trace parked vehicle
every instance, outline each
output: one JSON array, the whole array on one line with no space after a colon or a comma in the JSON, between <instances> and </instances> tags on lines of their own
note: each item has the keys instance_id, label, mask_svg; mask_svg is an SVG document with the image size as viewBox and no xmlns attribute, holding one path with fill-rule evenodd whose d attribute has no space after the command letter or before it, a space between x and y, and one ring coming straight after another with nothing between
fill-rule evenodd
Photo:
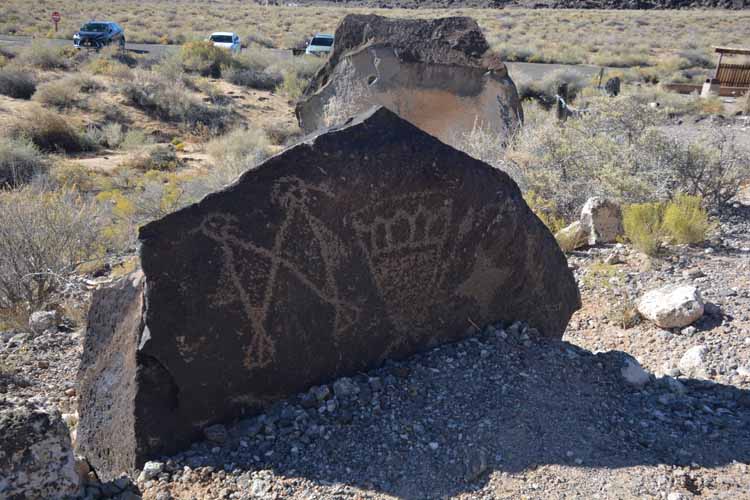
<instances>
[{"instance_id":1,"label":"parked vehicle","mask_svg":"<svg viewBox=\"0 0 750 500\"><path fill-rule=\"evenodd\" d=\"M308 43L305 53L309 55L322 55L329 54L332 50L334 42L334 35L330 34L316 34Z\"/></svg>"},{"instance_id":2,"label":"parked vehicle","mask_svg":"<svg viewBox=\"0 0 750 500\"><path fill-rule=\"evenodd\" d=\"M236 33L228 32L215 32L210 35L208 39L214 46L227 49L234 53L239 53L241 50L241 42L240 38Z\"/></svg>"},{"instance_id":3,"label":"parked vehicle","mask_svg":"<svg viewBox=\"0 0 750 500\"><path fill-rule=\"evenodd\" d=\"M80 30L74 34L73 39L74 46L78 48L91 48L98 49L116 42L122 48L124 48L126 41L123 28L114 22L104 21L90 21L82 26Z\"/></svg>"}]
</instances>

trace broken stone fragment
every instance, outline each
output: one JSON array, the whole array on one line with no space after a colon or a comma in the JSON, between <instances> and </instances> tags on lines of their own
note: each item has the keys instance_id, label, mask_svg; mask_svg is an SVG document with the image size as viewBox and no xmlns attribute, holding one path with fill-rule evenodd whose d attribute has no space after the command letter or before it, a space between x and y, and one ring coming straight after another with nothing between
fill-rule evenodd
<instances>
[{"instance_id":1,"label":"broken stone fragment","mask_svg":"<svg viewBox=\"0 0 750 500\"><path fill-rule=\"evenodd\" d=\"M516 88L499 56L492 51L476 21L467 17L452 17L437 19L401 19L358 14L346 16L337 28L333 50L327 62L314 77L297 105L296 112L301 128L309 133L325 126L341 123L374 105L382 105L444 142L459 148L470 133L480 131L496 137L498 146L502 146L522 122L522 109Z\"/></svg>"},{"instance_id":2,"label":"broken stone fragment","mask_svg":"<svg viewBox=\"0 0 750 500\"><path fill-rule=\"evenodd\" d=\"M614 201L599 197L592 197L587 200L582 209L580 219L581 225L583 230L587 235L589 245L593 245L605 243L612 243L616 242L618 238L624 235L622 213L620 205Z\"/></svg>"},{"instance_id":3,"label":"broken stone fragment","mask_svg":"<svg viewBox=\"0 0 750 500\"><path fill-rule=\"evenodd\" d=\"M57 410L49 408L39 401L13 398L0 399L0 498L17 499L34 498L54 500L75 497L79 491L79 478L68 429Z\"/></svg>"},{"instance_id":4,"label":"broken stone fragment","mask_svg":"<svg viewBox=\"0 0 750 500\"><path fill-rule=\"evenodd\" d=\"M142 272L94 293L79 376L78 448L104 480L138 469L150 458L174 453L200 437L207 426L259 411L271 402L321 386L313 395L330 411L336 404L326 383L379 365L387 358L400 359L427 348L466 336L470 320L480 324L522 319L548 337L560 338L572 313L580 306L578 288L552 235L526 204L511 177L446 145L382 107L366 113L346 125L309 138L242 175L236 182L194 204L145 226L140 232ZM333 390L343 396L356 392L356 387L339 383Z\"/></svg>"}]
</instances>

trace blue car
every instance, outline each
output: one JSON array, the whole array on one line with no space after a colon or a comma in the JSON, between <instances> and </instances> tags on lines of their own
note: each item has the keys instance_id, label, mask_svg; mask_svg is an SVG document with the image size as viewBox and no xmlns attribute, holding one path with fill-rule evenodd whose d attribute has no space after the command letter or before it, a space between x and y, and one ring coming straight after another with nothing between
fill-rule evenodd
<instances>
[{"instance_id":1,"label":"blue car","mask_svg":"<svg viewBox=\"0 0 750 500\"><path fill-rule=\"evenodd\" d=\"M102 21L90 21L82 26L80 30L74 34L73 40L75 48L85 48L100 49L105 46L115 43L124 48L126 42L125 39L124 31L117 23Z\"/></svg>"}]
</instances>

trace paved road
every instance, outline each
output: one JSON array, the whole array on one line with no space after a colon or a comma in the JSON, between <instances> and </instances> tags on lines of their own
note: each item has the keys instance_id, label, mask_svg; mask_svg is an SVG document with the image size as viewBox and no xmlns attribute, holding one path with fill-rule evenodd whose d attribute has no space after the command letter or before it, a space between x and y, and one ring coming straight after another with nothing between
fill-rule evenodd
<instances>
[{"instance_id":1,"label":"paved road","mask_svg":"<svg viewBox=\"0 0 750 500\"><path fill-rule=\"evenodd\" d=\"M551 72L569 69L580 73L586 77L590 77L599 73L600 68L596 66L582 65L549 64L516 62L508 62L507 64L511 77L515 80L539 80ZM151 55L155 57L161 57L168 53L179 49L179 45L141 44L136 43L126 43L126 49L134 52ZM12 47L19 47L30 44L32 39L28 37L5 35L0 35L0 45ZM42 39L52 44L60 46L72 45L72 41L64 39ZM291 57L291 51L284 49L270 49L278 52L280 57Z\"/></svg>"}]
</instances>

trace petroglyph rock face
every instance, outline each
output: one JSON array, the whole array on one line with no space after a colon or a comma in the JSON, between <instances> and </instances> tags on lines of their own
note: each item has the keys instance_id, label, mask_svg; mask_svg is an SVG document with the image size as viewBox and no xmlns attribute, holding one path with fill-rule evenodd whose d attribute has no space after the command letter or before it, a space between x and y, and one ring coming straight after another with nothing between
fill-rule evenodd
<instances>
[{"instance_id":1,"label":"petroglyph rock face","mask_svg":"<svg viewBox=\"0 0 750 500\"><path fill-rule=\"evenodd\" d=\"M329 60L312 81L297 107L297 114L301 127L309 133L323 126L344 122L346 118L375 105L383 105L442 141L457 147L475 127L498 136L498 143L502 143L517 126L522 118L522 112L515 86L509 77L505 65L492 52L476 22L472 18L456 17L431 20L395 19L372 15L347 15L337 29L334 48Z\"/></svg>"},{"instance_id":2,"label":"petroglyph rock face","mask_svg":"<svg viewBox=\"0 0 750 500\"><path fill-rule=\"evenodd\" d=\"M82 371L80 438L94 467L107 478L141 465L147 458L179 449L201 434L203 427L251 411L269 402L326 381L372 367L388 357L400 358L427 347L466 336L469 324L522 318L549 336L560 338L572 313L579 307L578 288L553 237L526 205L516 184L504 173L454 150L383 108L358 117L347 126L318 135L270 159L227 188L141 229L143 275L98 293L91 314ZM110 446L110 431L105 422L116 418L128 428L119 432L117 446Z\"/></svg>"}]
</instances>

